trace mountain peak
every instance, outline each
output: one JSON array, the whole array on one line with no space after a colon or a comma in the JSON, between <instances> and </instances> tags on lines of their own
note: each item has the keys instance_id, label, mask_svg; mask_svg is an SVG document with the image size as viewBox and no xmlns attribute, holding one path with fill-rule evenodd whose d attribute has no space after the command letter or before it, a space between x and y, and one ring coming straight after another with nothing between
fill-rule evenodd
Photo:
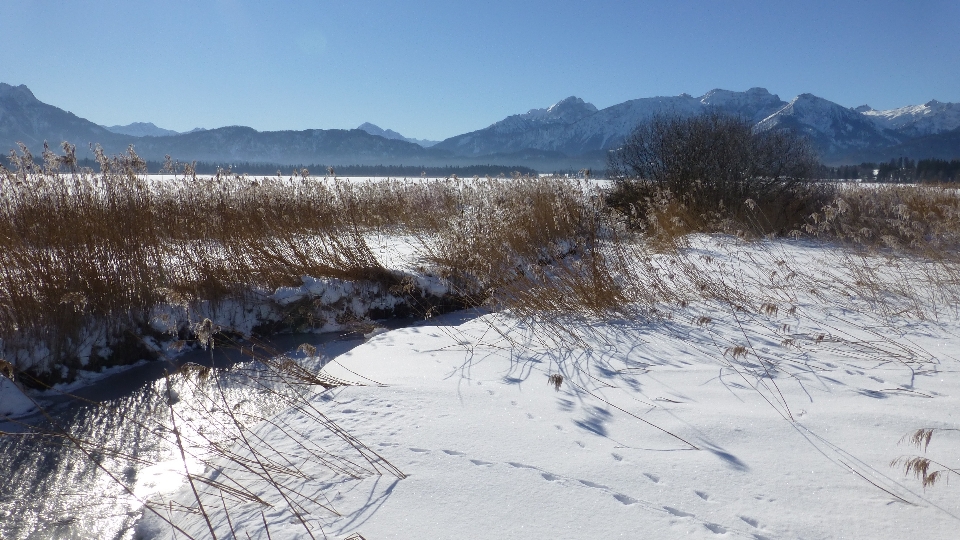
<instances>
[{"instance_id":1,"label":"mountain peak","mask_svg":"<svg viewBox=\"0 0 960 540\"><path fill-rule=\"evenodd\" d=\"M380 128L379 126L369 122L365 122L356 128L372 135L380 136L388 139L403 140L407 139L399 133L393 130Z\"/></svg>"},{"instance_id":2,"label":"mountain peak","mask_svg":"<svg viewBox=\"0 0 960 540\"><path fill-rule=\"evenodd\" d=\"M776 95L772 94L764 88L755 87L743 92L732 91L717 88L706 93L698 99L701 104L708 107L719 109L729 114L736 115L754 122L759 121L775 112L786 104Z\"/></svg>"},{"instance_id":3,"label":"mountain peak","mask_svg":"<svg viewBox=\"0 0 960 540\"><path fill-rule=\"evenodd\" d=\"M537 125L560 124L571 124L580 120L597 112L598 109L592 104L585 101L575 96L570 96L544 109L531 109L526 113L518 116L522 121L529 122Z\"/></svg>"},{"instance_id":4,"label":"mountain peak","mask_svg":"<svg viewBox=\"0 0 960 540\"><path fill-rule=\"evenodd\" d=\"M13 86L5 83L0 83L0 99L12 99L21 103L29 103L38 102L37 99L27 86L22 84L17 86Z\"/></svg>"},{"instance_id":5,"label":"mountain peak","mask_svg":"<svg viewBox=\"0 0 960 540\"><path fill-rule=\"evenodd\" d=\"M425 147L429 147L437 143L435 141L415 139L406 137L395 131L390 129L384 129L370 122L365 122L356 128L369 134L379 136L387 139L404 141L413 143Z\"/></svg>"},{"instance_id":6,"label":"mountain peak","mask_svg":"<svg viewBox=\"0 0 960 540\"><path fill-rule=\"evenodd\" d=\"M853 108L854 111L858 113L863 113L873 111L875 110L870 106L866 104L863 104L863 105Z\"/></svg>"},{"instance_id":7,"label":"mountain peak","mask_svg":"<svg viewBox=\"0 0 960 540\"><path fill-rule=\"evenodd\" d=\"M851 110L838 104L824 98L815 95L811 93L803 93L794 98L787 106L797 110L802 109L806 111L819 110L828 110L841 109L852 112Z\"/></svg>"},{"instance_id":8,"label":"mountain peak","mask_svg":"<svg viewBox=\"0 0 960 540\"><path fill-rule=\"evenodd\" d=\"M570 96L552 105L546 109L547 113L559 114L566 109L579 109L596 112L597 108L593 104L585 102L583 99L575 96Z\"/></svg>"},{"instance_id":9,"label":"mountain peak","mask_svg":"<svg viewBox=\"0 0 960 540\"><path fill-rule=\"evenodd\" d=\"M180 133L173 130L164 129L157 126L151 122L134 122L126 125L102 126L110 132L120 134L138 137L147 136L157 137L177 135Z\"/></svg>"},{"instance_id":10,"label":"mountain peak","mask_svg":"<svg viewBox=\"0 0 960 540\"><path fill-rule=\"evenodd\" d=\"M795 97L791 102L828 102L823 98L821 98L811 93L802 93Z\"/></svg>"}]
</instances>

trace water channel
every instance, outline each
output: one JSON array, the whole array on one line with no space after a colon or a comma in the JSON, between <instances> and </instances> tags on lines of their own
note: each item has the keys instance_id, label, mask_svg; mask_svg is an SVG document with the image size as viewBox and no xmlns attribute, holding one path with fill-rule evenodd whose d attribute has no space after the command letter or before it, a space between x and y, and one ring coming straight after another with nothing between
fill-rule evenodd
<instances>
[{"instance_id":1,"label":"water channel","mask_svg":"<svg viewBox=\"0 0 960 540\"><path fill-rule=\"evenodd\" d=\"M143 363L93 382L66 395L48 392L39 401L45 412L12 421L0 421L0 480L0 537L9 540L86 539L134 539L134 525L144 510L143 501L178 488L184 482L184 461L170 435L169 422L173 409L195 429L208 428L207 439L218 437L216 414L205 394L214 386L229 389L231 402L255 411L260 415L272 415L284 407L284 401L276 399L278 385L284 385L235 347L220 347L211 351L197 350L186 352L173 361L161 360ZM364 336L356 333L277 335L262 349L297 359L308 369L318 370L326 362L364 342ZM182 377L166 375L184 365L205 366L215 366L205 377ZM412 320L393 320L385 323L392 328L410 325ZM302 385L293 391L319 392L323 386Z\"/></svg>"}]
</instances>

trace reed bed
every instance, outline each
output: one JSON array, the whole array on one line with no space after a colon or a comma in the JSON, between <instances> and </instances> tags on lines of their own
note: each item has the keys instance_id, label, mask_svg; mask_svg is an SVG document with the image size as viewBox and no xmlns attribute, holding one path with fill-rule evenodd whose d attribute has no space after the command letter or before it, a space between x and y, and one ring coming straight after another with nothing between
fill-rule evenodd
<instances>
[{"instance_id":1,"label":"reed bed","mask_svg":"<svg viewBox=\"0 0 960 540\"><path fill-rule=\"evenodd\" d=\"M524 178L498 179L393 180L363 183L312 177L305 169L290 177L250 177L222 172L210 177L197 176L189 165L181 167L168 161L169 178L159 181L147 178L144 163L133 151L111 158L98 151L99 172L77 168L72 147L65 145L63 155L44 149L44 165L37 166L27 148L10 156L11 167L0 169L0 338L6 363L40 385L55 382L78 366L93 369L118 360L117 355L148 354L137 345L141 335L152 335L149 317L155 306L252 301L280 287L298 285L304 276L374 283L408 297L418 296L401 273L385 268L371 247L370 238L399 235L414 238L428 271L449 279L457 299L452 308L486 303L505 270L531 260L544 264L575 250L598 224L599 204L584 205L585 188L553 179ZM177 338L197 338L190 332L174 329Z\"/></svg>"},{"instance_id":2,"label":"reed bed","mask_svg":"<svg viewBox=\"0 0 960 540\"><path fill-rule=\"evenodd\" d=\"M156 306L249 301L279 287L299 285L303 276L372 282L411 299L419 296L405 275L383 265L370 238L401 237L412 239L420 272L442 277L457 300L448 307L485 305L523 317L622 317L657 311L664 305L690 302L704 294L746 296L727 286L724 293L702 283L683 285L653 263L659 253L679 253L691 233L724 233L743 238L808 238L845 246L843 266L858 268L859 286L878 299L879 278L864 261L882 258L889 265L907 255L938 263L919 266L936 291L949 291L957 279L956 253L960 242L960 198L953 188L929 186L863 187L805 184L784 195L729 207L698 201L696 192L677 194L638 182L621 183L609 194L580 181L544 178L353 181L311 177L306 169L288 177L249 177L222 171L211 177L198 177L190 167L167 162L164 181L147 179L144 162L133 152L111 158L98 151L99 172L77 168L72 147L65 145L62 155L44 149L44 166L36 166L27 148L10 155L11 168L0 168L0 339L7 364L44 382L56 381L63 370L120 361L117 354L146 354L138 344L139 335L152 333L149 318ZM195 338L190 329L175 328L176 339ZM895 287L897 282L886 279L881 287Z\"/></svg>"}]
</instances>

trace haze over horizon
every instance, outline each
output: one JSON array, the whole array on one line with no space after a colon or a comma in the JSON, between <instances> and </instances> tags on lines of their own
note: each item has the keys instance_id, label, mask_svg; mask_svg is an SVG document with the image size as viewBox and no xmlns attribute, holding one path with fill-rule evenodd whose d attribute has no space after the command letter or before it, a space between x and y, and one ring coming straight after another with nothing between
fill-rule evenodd
<instances>
[{"instance_id":1,"label":"haze over horizon","mask_svg":"<svg viewBox=\"0 0 960 540\"><path fill-rule=\"evenodd\" d=\"M278 8L243 0L220 0L198 5L184 1L138 4L96 1L61 4L45 1L6 5L0 45L5 52L0 82L27 85L39 99L106 126L146 122L177 131L242 124L260 130L354 128L367 121L410 137L438 140L484 127L507 116L544 107L573 94L601 108L635 98L686 93L698 96L714 88L743 90L760 85L787 101L806 91L849 107L867 104L881 110L938 100L960 102L960 44L952 38L960 4L938 0L915 2L813 2L800 5L743 1L717 5L705 2L663 5L652 2L494 2L464 5L422 0L389 6L374 2L289 2Z\"/></svg>"}]
</instances>

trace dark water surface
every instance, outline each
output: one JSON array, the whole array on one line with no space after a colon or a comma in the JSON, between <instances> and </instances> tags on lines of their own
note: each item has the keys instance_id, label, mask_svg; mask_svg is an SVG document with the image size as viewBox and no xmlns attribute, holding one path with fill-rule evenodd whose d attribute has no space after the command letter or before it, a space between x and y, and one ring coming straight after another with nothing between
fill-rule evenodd
<instances>
[{"instance_id":1,"label":"dark water surface","mask_svg":"<svg viewBox=\"0 0 960 540\"><path fill-rule=\"evenodd\" d=\"M250 360L244 362L239 350L221 347L212 351L193 350L176 358L176 364L162 360L139 365L104 378L72 392L72 397L49 392L41 400L46 413L0 424L0 459L0 537L6 540L49 539L133 539L133 526L142 513L144 499L176 488L183 482L182 461L179 473L171 473L161 465L177 466L180 454L170 435L169 424L172 409L193 423L208 426L213 433L204 435L216 439L216 422L210 422L203 407L210 407L202 394L211 385L230 388L232 403L241 403L264 415L274 414L284 407L268 387L276 382L259 377ZM302 359L305 354L294 352L303 343L314 345L327 361L363 343L362 334L331 333L277 336L268 343L272 349ZM201 383L164 376L186 362L209 365L212 361L217 370ZM389 327L407 326L412 320L390 321ZM322 391L322 387L310 387L311 392Z\"/></svg>"}]
</instances>

